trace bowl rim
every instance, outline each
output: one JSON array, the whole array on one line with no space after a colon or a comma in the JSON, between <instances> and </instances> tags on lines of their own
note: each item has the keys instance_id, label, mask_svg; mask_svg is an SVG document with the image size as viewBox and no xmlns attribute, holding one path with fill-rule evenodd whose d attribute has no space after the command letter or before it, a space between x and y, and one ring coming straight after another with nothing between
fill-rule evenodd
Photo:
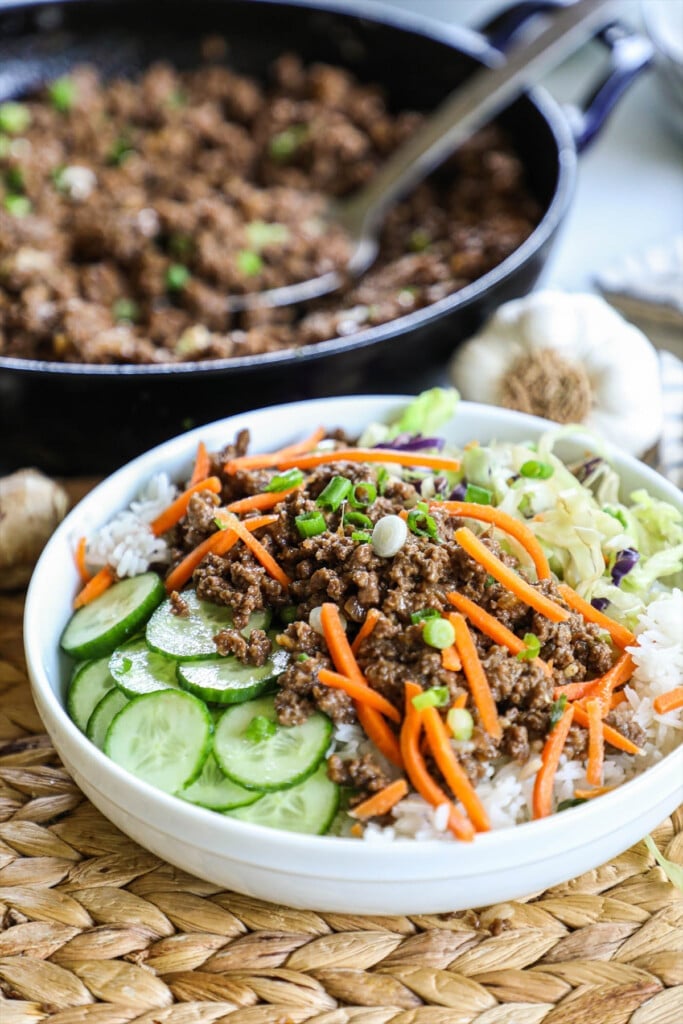
<instances>
[{"instance_id":1,"label":"bowl rim","mask_svg":"<svg viewBox=\"0 0 683 1024\"><path fill-rule=\"evenodd\" d=\"M37 704L52 715L55 728L66 732L67 740L94 762L115 789L156 804L160 817L175 818L174 830L186 826L190 835L194 826L227 843L241 838L296 858L303 852L319 856L321 865L332 852L351 864L362 859L363 871L377 872L386 861L387 846L391 847L391 862L400 870L407 868L419 849L429 858L430 878L474 874L480 869L479 857L514 856L517 864L543 861L547 842L566 832L566 820L557 814L477 835L475 844L397 838L391 843L360 842L353 838L292 833L241 821L189 803L156 788L121 768L88 741L68 715L63 702L53 690L41 661L41 621L34 609L53 552L73 535L73 524L91 508L97 508L102 495L126 482L138 488L151 467L165 461L176 469L181 460L191 461L198 441L210 431L232 433L256 415L286 417L288 412L307 410L313 418L331 404L373 408L381 405L385 416L415 396L378 394L327 398L279 404L236 414L199 427L157 445L108 476L74 506L48 542L36 566L28 588L24 617L24 645L30 680ZM574 849L584 845L583 831L600 834L599 824L608 807L632 817L632 807L655 782L663 791L666 779L683 778L683 743L662 759L602 798L574 808L564 848ZM495 407L460 401L454 420L481 415L503 428L511 422L529 429L531 436L559 426L544 419ZM678 507L682 507L679 490L662 475L605 441L603 448L616 465L636 473L643 486L651 485ZM300 873L307 873L304 861Z\"/></svg>"}]
</instances>

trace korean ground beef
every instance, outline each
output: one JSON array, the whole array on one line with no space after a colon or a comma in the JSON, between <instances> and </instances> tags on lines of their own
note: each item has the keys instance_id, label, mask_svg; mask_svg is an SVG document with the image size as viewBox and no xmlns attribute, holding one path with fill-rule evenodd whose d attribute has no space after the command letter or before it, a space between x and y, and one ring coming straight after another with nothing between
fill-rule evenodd
<instances>
[{"instance_id":1,"label":"korean ground beef","mask_svg":"<svg viewBox=\"0 0 683 1024\"><path fill-rule=\"evenodd\" d=\"M383 231L379 258L369 273L334 295L297 307L229 314L224 297L306 279L346 263L349 242L341 232L325 227L319 215L326 197L346 196L368 181L387 155L413 132L422 118L415 112L390 113L378 86L362 84L345 69L318 64L304 68L296 56L284 55L274 63L268 83L257 82L216 63L183 73L163 63L152 66L137 80L101 81L93 67L81 67L19 103L0 104L0 355L83 363L156 363L228 358L308 345L392 320L454 292L497 265L529 236L541 214L524 181L522 165L497 127L486 128L461 147L446 167L390 212Z\"/></svg>"}]
</instances>

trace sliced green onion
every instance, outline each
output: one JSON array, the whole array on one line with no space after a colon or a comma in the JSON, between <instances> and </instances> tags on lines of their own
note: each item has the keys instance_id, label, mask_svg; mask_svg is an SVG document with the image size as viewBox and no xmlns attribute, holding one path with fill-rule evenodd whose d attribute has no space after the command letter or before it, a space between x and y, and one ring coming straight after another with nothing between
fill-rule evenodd
<instances>
[{"instance_id":1,"label":"sliced green onion","mask_svg":"<svg viewBox=\"0 0 683 1024\"><path fill-rule=\"evenodd\" d=\"M359 526L365 529L372 529L373 525L372 520L366 515L360 512L355 511L344 514L343 519L343 525Z\"/></svg>"},{"instance_id":2,"label":"sliced green onion","mask_svg":"<svg viewBox=\"0 0 683 1024\"><path fill-rule=\"evenodd\" d=\"M28 128L32 120L31 113L28 107L23 104L13 101L7 101L0 104L0 131L5 132L10 135L15 135L20 134Z\"/></svg>"},{"instance_id":3,"label":"sliced green onion","mask_svg":"<svg viewBox=\"0 0 683 1024\"><path fill-rule=\"evenodd\" d=\"M367 531L354 531L351 535L351 539L357 542L361 543L365 543L370 542L372 538L372 534Z\"/></svg>"},{"instance_id":4,"label":"sliced green onion","mask_svg":"<svg viewBox=\"0 0 683 1024\"><path fill-rule=\"evenodd\" d=\"M30 200L26 196L20 195L7 195L4 199L4 206L8 213L17 218L22 218L30 214L32 207Z\"/></svg>"},{"instance_id":5,"label":"sliced green onion","mask_svg":"<svg viewBox=\"0 0 683 1024\"><path fill-rule=\"evenodd\" d=\"M621 523L624 529L628 529L628 524L624 512L620 509L615 509L609 506L604 506L603 511Z\"/></svg>"},{"instance_id":6,"label":"sliced green onion","mask_svg":"<svg viewBox=\"0 0 683 1024\"><path fill-rule=\"evenodd\" d=\"M554 473L554 467L547 463L536 460L529 460L522 465L520 469L520 474L524 477L532 479L549 479Z\"/></svg>"},{"instance_id":7,"label":"sliced green onion","mask_svg":"<svg viewBox=\"0 0 683 1024\"><path fill-rule=\"evenodd\" d=\"M350 504L352 508L357 509L369 506L377 499L377 489L373 483L369 482L361 482L353 486L348 498Z\"/></svg>"},{"instance_id":8,"label":"sliced green onion","mask_svg":"<svg viewBox=\"0 0 683 1024\"><path fill-rule=\"evenodd\" d=\"M298 654L297 655L295 660L298 662L304 662L310 659L309 655L303 652Z\"/></svg>"},{"instance_id":9,"label":"sliced green onion","mask_svg":"<svg viewBox=\"0 0 683 1024\"><path fill-rule=\"evenodd\" d=\"M422 634L425 643L430 646L437 649L442 650L452 646L455 642L455 630L451 622L443 618L436 619L428 619L425 623Z\"/></svg>"},{"instance_id":10,"label":"sliced green onion","mask_svg":"<svg viewBox=\"0 0 683 1024\"><path fill-rule=\"evenodd\" d=\"M487 589L494 585L497 582L495 578L489 574L487 574L484 584L485 588Z\"/></svg>"},{"instance_id":11,"label":"sliced green onion","mask_svg":"<svg viewBox=\"0 0 683 1024\"><path fill-rule=\"evenodd\" d=\"M436 608L426 607L411 614L411 620L412 624L417 624L424 621L441 618L441 614Z\"/></svg>"},{"instance_id":12,"label":"sliced green onion","mask_svg":"<svg viewBox=\"0 0 683 1024\"><path fill-rule=\"evenodd\" d=\"M567 703L567 695L563 693L558 699L553 702L550 712L550 731L555 727L562 717Z\"/></svg>"},{"instance_id":13,"label":"sliced green onion","mask_svg":"<svg viewBox=\"0 0 683 1024\"><path fill-rule=\"evenodd\" d=\"M312 511L303 513L295 517L295 524L301 537L306 538L313 537L326 531L326 523L322 513L317 509Z\"/></svg>"},{"instance_id":14,"label":"sliced green onion","mask_svg":"<svg viewBox=\"0 0 683 1024\"><path fill-rule=\"evenodd\" d=\"M474 724L471 713L465 708L459 708L453 707L448 710L446 721L449 728L454 738L459 741L467 741L472 738Z\"/></svg>"},{"instance_id":15,"label":"sliced green onion","mask_svg":"<svg viewBox=\"0 0 683 1024\"><path fill-rule=\"evenodd\" d=\"M248 241L252 249L257 251L271 245L282 245L287 242L290 236L290 232L286 225L279 223L270 223L260 220L256 220L247 224L245 229Z\"/></svg>"},{"instance_id":16,"label":"sliced green onion","mask_svg":"<svg viewBox=\"0 0 683 1024\"><path fill-rule=\"evenodd\" d=\"M524 649L517 654L517 659L521 661L526 660L530 661L535 659L539 654L541 647L540 639L534 633L526 633L524 636Z\"/></svg>"},{"instance_id":17,"label":"sliced green onion","mask_svg":"<svg viewBox=\"0 0 683 1024\"><path fill-rule=\"evenodd\" d=\"M278 162L286 162L293 156L308 134L308 126L305 124L295 124L272 136L269 142L268 147L269 155Z\"/></svg>"},{"instance_id":18,"label":"sliced green onion","mask_svg":"<svg viewBox=\"0 0 683 1024\"><path fill-rule=\"evenodd\" d=\"M64 76L51 83L48 87L48 94L53 107L61 113L67 113L72 107L77 95L77 87L73 80L67 76Z\"/></svg>"},{"instance_id":19,"label":"sliced green onion","mask_svg":"<svg viewBox=\"0 0 683 1024\"><path fill-rule=\"evenodd\" d=\"M114 318L117 322L127 322L134 323L140 318L140 310L138 305L133 299L121 298L113 302L112 311Z\"/></svg>"},{"instance_id":20,"label":"sliced green onion","mask_svg":"<svg viewBox=\"0 0 683 1024\"><path fill-rule=\"evenodd\" d=\"M298 610L296 605L289 605L279 610L279 616L284 623L289 624L295 621L297 617L297 612Z\"/></svg>"},{"instance_id":21,"label":"sliced green onion","mask_svg":"<svg viewBox=\"0 0 683 1024\"><path fill-rule=\"evenodd\" d=\"M130 658L124 657L121 663L121 670L124 674L128 672L133 668L133 663Z\"/></svg>"},{"instance_id":22,"label":"sliced green onion","mask_svg":"<svg viewBox=\"0 0 683 1024\"><path fill-rule=\"evenodd\" d=\"M281 474L273 476L265 489L266 492L278 492L286 490L299 484L304 480L304 473L296 467Z\"/></svg>"},{"instance_id":23,"label":"sliced green onion","mask_svg":"<svg viewBox=\"0 0 683 1024\"><path fill-rule=\"evenodd\" d=\"M561 812L581 804L587 802L585 798L572 798L561 801L557 806L556 809L557 812Z\"/></svg>"},{"instance_id":24,"label":"sliced green onion","mask_svg":"<svg viewBox=\"0 0 683 1024\"><path fill-rule=\"evenodd\" d=\"M245 738L253 742L260 742L269 738L277 731L277 724L265 716L257 716L251 720L244 733Z\"/></svg>"},{"instance_id":25,"label":"sliced green onion","mask_svg":"<svg viewBox=\"0 0 683 1024\"><path fill-rule=\"evenodd\" d=\"M167 270L165 280L166 286L169 291L181 291L187 283L190 277L190 272L183 264L172 264Z\"/></svg>"},{"instance_id":26,"label":"sliced green onion","mask_svg":"<svg viewBox=\"0 0 683 1024\"><path fill-rule=\"evenodd\" d=\"M492 492L487 489L468 483L466 489L464 500L468 502L491 506L493 497Z\"/></svg>"},{"instance_id":27,"label":"sliced green onion","mask_svg":"<svg viewBox=\"0 0 683 1024\"><path fill-rule=\"evenodd\" d=\"M411 532L418 536L428 537L433 540L438 540L438 531L436 522L433 517L421 509L418 504L418 508L411 510L408 514L407 521L407 525Z\"/></svg>"},{"instance_id":28,"label":"sliced green onion","mask_svg":"<svg viewBox=\"0 0 683 1024\"><path fill-rule=\"evenodd\" d=\"M380 466L377 471L377 485L378 491L381 496L385 495L386 488L390 478L390 475L384 466Z\"/></svg>"},{"instance_id":29,"label":"sliced green onion","mask_svg":"<svg viewBox=\"0 0 683 1024\"><path fill-rule=\"evenodd\" d=\"M258 253L252 250L242 249L237 254L236 261L239 270L247 276L255 276L260 273L263 267L263 262Z\"/></svg>"},{"instance_id":30,"label":"sliced green onion","mask_svg":"<svg viewBox=\"0 0 683 1024\"><path fill-rule=\"evenodd\" d=\"M130 142L127 138L122 136L115 140L108 154L107 159L109 163L118 166L122 165L134 152L133 148Z\"/></svg>"},{"instance_id":31,"label":"sliced green onion","mask_svg":"<svg viewBox=\"0 0 683 1024\"><path fill-rule=\"evenodd\" d=\"M193 248L193 241L191 237L180 233L172 233L168 240L168 249L170 253L181 259L189 256Z\"/></svg>"},{"instance_id":32,"label":"sliced green onion","mask_svg":"<svg viewBox=\"0 0 683 1024\"><path fill-rule=\"evenodd\" d=\"M329 482L317 498L316 504L320 507L328 508L332 511L336 511L351 492L352 486L352 482L344 476L335 476Z\"/></svg>"},{"instance_id":33,"label":"sliced green onion","mask_svg":"<svg viewBox=\"0 0 683 1024\"><path fill-rule=\"evenodd\" d=\"M444 686L437 686L426 690L412 698L412 704L418 710L431 707L443 707L448 703L450 698L448 687Z\"/></svg>"},{"instance_id":34,"label":"sliced green onion","mask_svg":"<svg viewBox=\"0 0 683 1024\"><path fill-rule=\"evenodd\" d=\"M20 193L24 191L25 187L25 182L24 175L20 167L13 166L8 168L5 174L5 178L7 186L11 192Z\"/></svg>"},{"instance_id":35,"label":"sliced green onion","mask_svg":"<svg viewBox=\"0 0 683 1024\"><path fill-rule=\"evenodd\" d=\"M429 233L425 229L416 228L411 234L409 238L409 247L412 252L422 252L428 249L431 243L432 239Z\"/></svg>"}]
</instances>

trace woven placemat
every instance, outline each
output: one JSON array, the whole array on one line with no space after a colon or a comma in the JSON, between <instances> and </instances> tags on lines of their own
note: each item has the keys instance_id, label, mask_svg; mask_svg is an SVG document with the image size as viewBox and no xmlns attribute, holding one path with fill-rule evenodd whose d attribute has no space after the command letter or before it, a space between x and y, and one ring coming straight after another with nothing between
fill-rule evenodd
<instances>
[{"instance_id":1,"label":"woven placemat","mask_svg":"<svg viewBox=\"0 0 683 1024\"><path fill-rule=\"evenodd\" d=\"M644 1024L679 1024L683 1018L683 894L671 885L642 842L596 870L523 901L452 914L371 917L292 910L230 892L185 874L140 848L100 815L81 793L61 765L33 705L26 675L21 634L23 595L0 596L0 1021L4 1024L120 1024L129 1020L144 1024L296 1024ZM669 858L683 862L683 807L653 833L658 846Z\"/></svg>"}]
</instances>

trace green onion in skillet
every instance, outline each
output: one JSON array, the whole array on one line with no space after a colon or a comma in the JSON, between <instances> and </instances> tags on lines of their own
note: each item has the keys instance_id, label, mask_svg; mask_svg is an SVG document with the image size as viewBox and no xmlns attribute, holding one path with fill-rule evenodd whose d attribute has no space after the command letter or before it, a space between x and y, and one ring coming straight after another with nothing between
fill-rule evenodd
<instances>
[{"instance_id":1,"label":"green onion in skillet","mask_svg":"<svg viewBox=\"0 0 683 1024\"><path fill-rule=\"evenodd\" d=\"M320 507L327 508L335 512L348 497L352 488L352 482L345 477L341 476L335 476L329 482L317 498L316 504Z\"/></svg>"},{"instance_id":2,"label":"green onion in skillet","mask_svg":"<svg viewBox=\"0 0 683 1024\"><path fill-rule=\"evenodd\" d=\"M311 511L303 513L295 517L295 524L299 533L302 538L308 538L316 536L326 531L326 523L322 513L318 510Z\"/></svg>"},{"instance_id":3,"label":"green onion in skillet","mask_svg":"<svg viewBox=\"0 0 683 1024\"><path fill-rule=\"evenodd\" d=\"M295 468L280 474L274 475L264 490L267 492L280 492L296 486L302 482L304 478L304 473L300 470Z\"/></svg>"},{"instance_id":4,"label":"green onion in skillet","mask_svg":"<svg viewBox=\"0 0 683 1024\"><path fill-rule=\"evenodd\" d=\"M468 483L466 489L464 500L468 502L486 505L492 505L492 492L487 489Z\"/></svg>"},{"instance_id":5,"label":"green onion in skillet","mask_svg":"<svg viewBox=\"0 0 683 1024\"><path fill-rule=\"evenodd\" d=\"M423 640L427 645L439 650L443 650L452 646L455 642L455 631L451 622L446 619L440 617L437 619L428 619L425 623L422 634Z\"/></svg>"},{"instance_id":6,"label":"green onion in skillet","mask_svg":"<svg viewBox=\"0 0 683 1024\"><path fill-rule=\"evenodd\" d=\"M418 710L430 707L442 707L449 703L449 691L447 686L436 686L428 689L412 698L412 704Z\"/></svg>"},{"instance_id":7,"label":"green onion in skillet","mask_svg":"<svg viewBox=\"0 0 683 1024\"><path fill-rule=\"evenodd\" d=\"M26 105L13 101L7 101L0 104L0 131L12 135L18 135L25 131L29 126L32 119L30 110Z\"/></svg>"}]
</instances>

